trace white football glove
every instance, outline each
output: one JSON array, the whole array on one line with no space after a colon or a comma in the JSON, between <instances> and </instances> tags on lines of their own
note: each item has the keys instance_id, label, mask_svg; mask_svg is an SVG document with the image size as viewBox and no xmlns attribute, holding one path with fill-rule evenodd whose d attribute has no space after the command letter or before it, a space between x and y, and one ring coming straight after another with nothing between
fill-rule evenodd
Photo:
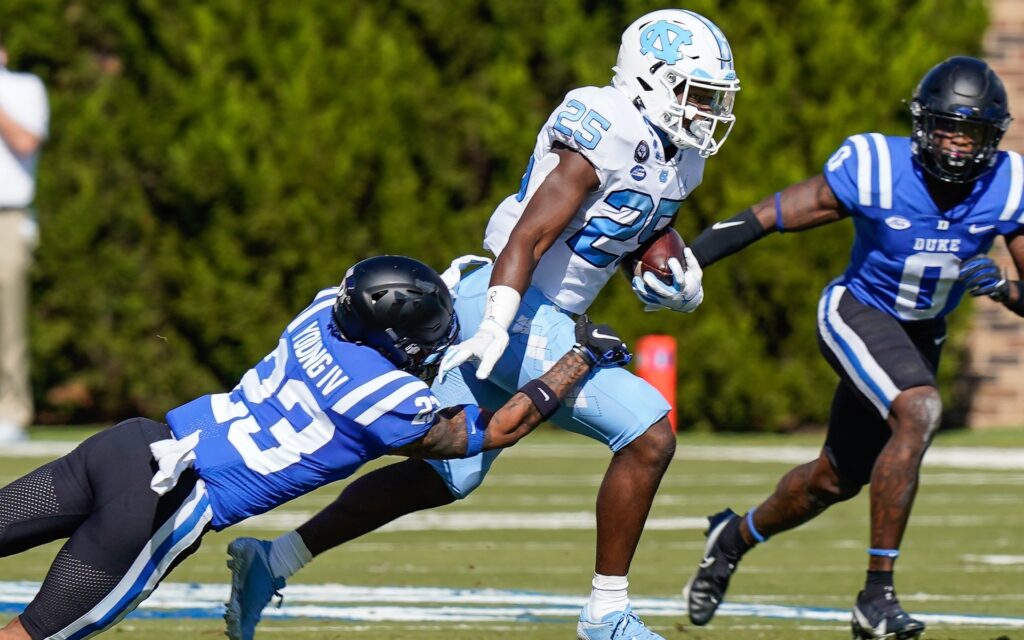
<instances>
[{"instance_id":1,"label":"white football glove","mask_svg":"<svg viewBox=\"0 0 1024 640\"><path fill-rule=\"evenodd\" d=\"M442 382L447 372L460 366L471 358L479 360L476 377L482 380L487 378L500 357L506 348L509 341L508 331L493 319L487 318L482 321L476 333L467 340L448 349L440 364L439 373Z\"/></svg>"},{"instance_id":2,"label":"white football glove","mask_svg":"<svg viewBox=\"0 0 1024 640\"><path fill-rule=\"evenodd\" d=\"M684 248L685 270L675 257L668 259L668 265L673 275L673 282L669 284L664 283L654 273L648 272L644 273L642 278L634 276L632 283L634 292L645 304L645 311L651 311L666 308L674 311L688 313L694 311L701 303L704 296L702 284L702 270L691 249Z\"/></svg>"},{"instance_id":3,"label":"white football glove","mask_svg":"<svg viewBox=\"0 0 1024 640\"><path fill-rule=\"evenodd\" d=\"M479 360L475 377L481 380L487 379L509 343L508 330L518 311L521 296L517 290L507 286L498 285L489 288L483 319L474 335L460 344L449 347L441 361L438 372L439 380L443 382L446 373L472 359Z\"/></svg>"}]
</instances>

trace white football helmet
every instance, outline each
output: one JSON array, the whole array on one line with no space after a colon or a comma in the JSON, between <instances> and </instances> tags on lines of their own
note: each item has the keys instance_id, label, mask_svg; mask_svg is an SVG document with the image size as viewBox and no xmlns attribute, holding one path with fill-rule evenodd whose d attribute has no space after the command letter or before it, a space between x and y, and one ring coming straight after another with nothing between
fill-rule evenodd
<instances>
[{"instance_id":1,"label":"white football helmet","mask_svg":"<svg viewBox=\"0 0 1024 640\"><path fill-rule=\"evenodd\" d=\"M733 64L731 49L722 31L710 20L692 11L668 9L647 13L632 24L624 31L612 84L640 105L653 124L666 133L673 145L680 148L695 147L703 158L717 153L730 132L735 121L733 110L735 95L740 88Z\"/></svg>"}]
</instances>

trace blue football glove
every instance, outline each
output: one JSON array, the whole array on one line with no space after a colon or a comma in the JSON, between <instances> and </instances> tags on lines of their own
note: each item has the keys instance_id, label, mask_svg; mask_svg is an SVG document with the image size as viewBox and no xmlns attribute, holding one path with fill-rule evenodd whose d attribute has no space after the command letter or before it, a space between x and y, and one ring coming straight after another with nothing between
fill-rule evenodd
<instances>
[{"instance_id":1,"label":"blue football glove","mask_svg":"<svg viewBox=\"0 0 1024 640\"><path fill-rule=\"evenodd\" d=\"M994 300L1002 302L1008 299L1010 287L1009 283L996 263L989 257L985 255L977 255L960 264L959 280L963 283L970 294L975 297L987 296Z\"/></svg>"},{"instance_id":2,"label":"blue football glove","mask_svg":"<svg viewBox=\"0 0 1024 640\"><path fill-rule=\"evenodd\" d=\"M573 348L578 353L594 368L602 368L623 366L631 362L632 356L625 343L610 326L603 324L596 324L591 322L585 313L577 319L575 329L576 343Z\"/></svg>"}]
</instances>

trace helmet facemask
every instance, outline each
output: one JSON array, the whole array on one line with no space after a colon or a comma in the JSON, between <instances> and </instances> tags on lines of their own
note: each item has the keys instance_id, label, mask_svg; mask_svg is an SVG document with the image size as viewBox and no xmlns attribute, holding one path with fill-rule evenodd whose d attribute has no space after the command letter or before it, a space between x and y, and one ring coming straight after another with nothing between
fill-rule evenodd
<instances>
[{"instance_id":1,"label":"helmet facemask","mask_svg":"<svg viewBox=\"0 0 1024 640\"><path fill-rule=\"evenodd\" d=\"M446 334L441 340L431 343L417 340L411 337L400 337L392 328L385 331L390 340L384 355L401 369L426 381L432 381L436 375L443 353L458 339L460 326L456 315L452 314L450 323Z\"/></svg>"},{"instance_id":2,"label":"helmet facemask","mask_svg":"<svg viewBox=\"0 0 1024 640\"><path fill-rule=\"evenodd\" d=\"M1009 124L1009 118L999 121L955 113L933 112L914 100L910 107L914 122L913 141L917 158L924 169L941 180L953 183L965 183L978 179L995 164L998 146Z\"/></svg>"},{"instance_id":3,"label":"helmet facemask","mask_svg":"<svg viewBox=\"0 0 1024 640\"><path fill-rule=\"evenodd\" d=\"M655 124L667 134L676 147L695 147L702 158L716 154L727 138L735 122L733 107L737 88L718 83L686 77L666 66L654 73L656 78L660 79L673 97L658 114L653 113Z\"/></svg>"}]
</instances>

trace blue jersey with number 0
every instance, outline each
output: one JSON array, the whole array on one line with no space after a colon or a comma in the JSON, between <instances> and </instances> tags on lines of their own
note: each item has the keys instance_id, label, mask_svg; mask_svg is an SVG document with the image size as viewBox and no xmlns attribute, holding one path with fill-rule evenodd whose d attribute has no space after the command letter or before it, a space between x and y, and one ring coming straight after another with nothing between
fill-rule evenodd
<instances>
[{"instance_id":1,"label":"blue jersey with number 0","mask_svg":"<svg viewBox=\"0 0 1024 640\"><path fill-rule=\"evenodd\" d=\"M929 195L921 168L913 161L909 138L870 133L850 136L825 164L824 175L833 192L855 221L855 239L850 264L841 280L857 299L902 320L920 320L944 316L955 308L965 291L957 280L961 261L989 250L996 236L1017 233L1024 222L1024 163L1019 153L999 152L994 169L975 182L970 197L953 208L942 212Z\"/></svg>"},{"instance_id":2,"label":"blue jersey with number 0","mask_svg":"<svg viewBox=\"0 0 1024 640\"><path fill-rule=\"evenodd\" d=\"M268 510L330 482L350 476L362 464L425 435L440 404L424 382L398 369L375 350L341 340L330 328L336 287L319 292L313 303L288 325L275 350L245 374L237 387L229 393L203 396L167 413L167 421L178 440L200 430L194 467L207 486L213 509L213 525L217 530Z\"/></svg>"}]
</instances>

